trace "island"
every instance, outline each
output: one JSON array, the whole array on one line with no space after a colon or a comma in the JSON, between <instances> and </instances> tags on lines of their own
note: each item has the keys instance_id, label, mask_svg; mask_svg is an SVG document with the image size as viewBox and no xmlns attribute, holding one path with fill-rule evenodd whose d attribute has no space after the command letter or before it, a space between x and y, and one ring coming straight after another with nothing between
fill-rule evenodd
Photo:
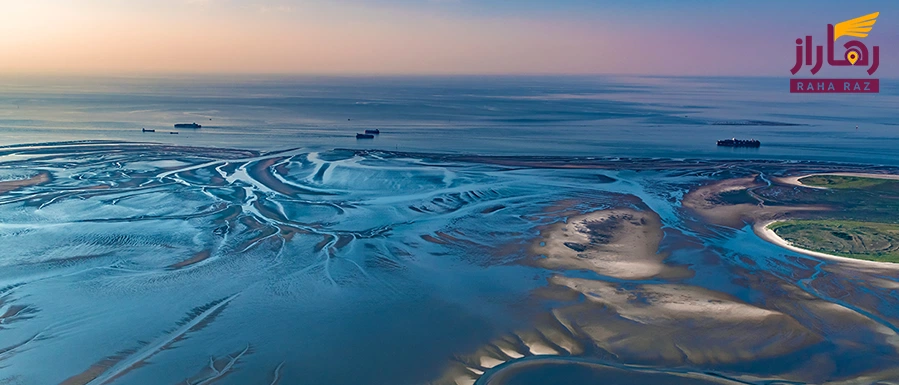
<instances>
[{"instance_id":1,"label":"island","mask_svg":"<svg viewBox=\"0 0 899 385\"><path fill-rule=\"evenodd\" d=\"M765 227L768 237L777 243L791 246L797 249L832 256L882 262L899 263L899 218L896 214L899 210L899 176L893 175L835 173L831 174L816 174L789 179L789 184L819 190L819 199L826 203L843 202L841 207L804 219L780 220L767 223Z\"/></svg>"}]
</instances>

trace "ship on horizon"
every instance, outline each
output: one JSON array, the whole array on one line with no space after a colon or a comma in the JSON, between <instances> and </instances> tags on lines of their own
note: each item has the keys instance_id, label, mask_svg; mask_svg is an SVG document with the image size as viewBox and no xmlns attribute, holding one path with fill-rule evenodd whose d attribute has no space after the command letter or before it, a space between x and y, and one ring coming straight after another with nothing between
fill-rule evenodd
<instances>
[{"instance_id":1,"label":"ship on horizon","mask_svg":"<svg viewBox=\"0 0 899 385\"><path fill-rule=\"evenodd\" d=\"M184 123L174 124L174 127L177 128L201 128L202 126L194 122L195 123Z\"/></svg>"},{"instance_id":2,"label":"ship on horizon","mask_svg":"<svg viewBox=\"0 0 899 385\"><path fill-rule=\"evenodd\" d=\"M760 147L760 141L753 139L746 140L731 138L732 139L718 140L717 142L717 146L732 147L751 147L756 148Z\"/></svg>"}]
</instances>

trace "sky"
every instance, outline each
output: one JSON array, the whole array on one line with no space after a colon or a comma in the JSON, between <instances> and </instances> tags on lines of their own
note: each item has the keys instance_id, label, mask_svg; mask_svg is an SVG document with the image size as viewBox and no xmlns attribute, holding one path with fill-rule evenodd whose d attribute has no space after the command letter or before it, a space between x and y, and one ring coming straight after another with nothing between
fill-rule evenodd
<instances>
[{"instance_id":1,"label":"sky","mask_svg":"<svg viewBox=\"0 0 899 385\"><path fill-rule=\"evenodd\" d=\"M415 75L430 74L608 74L788 76L794 61L795 38L810 35L824 42L828 25L878 11L882 13L865 44L881 46L879 77L899 77L899 1L805 1L740 1L684 0L675 1L535 0L0 0L0 73L77 74L158 74L162 73L257 74Z\"/></svg>"}]
</instances>

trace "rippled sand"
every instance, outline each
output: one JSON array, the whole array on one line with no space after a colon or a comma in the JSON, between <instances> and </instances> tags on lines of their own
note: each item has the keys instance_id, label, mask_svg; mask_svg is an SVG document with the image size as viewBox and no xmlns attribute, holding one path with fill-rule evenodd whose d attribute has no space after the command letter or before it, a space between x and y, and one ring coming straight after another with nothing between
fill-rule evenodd
<instances>
[{"instance_id":1,"label":"rippled sand","mask_svg":"<svg viewBox=\"0 0 899 385\"><path fill-rule=\"evenodd\" d=\"M777 193L796 193L773 179L810 172L865 172L845 165L619 159L507 158L355 151L257 153L237 150L87 142L0 148L0 166L29 177L0 183L0 297L0 383L133 384L187 383L246 384L426 384L518 384L541 375L670 383L765 383L769 381L871 383L897 378L899 308L895 294L899 281L891 269L806 255L766 242L753 232L750 223L831 208L758 205L751 194L774 187Z\"/></svg>"},{"instance_id":2,"label":"rippled sand","mask_svg":"<svg viewBox=\"0 0 899 385\"><path fill-rule=\"evenodd\" d=\"M654 277L673 277L689 275L689 271L663 264L666 255L658 253L659 244L663 236L659 215L651 211L640 211L632 209L610 209L567 218L566 222L554 224L541 229L541 234L531 252L542 256L536 263L550 269L577 269L593 271L602 275L624 279L642 279Z\"/></svg>"}]
</instances>

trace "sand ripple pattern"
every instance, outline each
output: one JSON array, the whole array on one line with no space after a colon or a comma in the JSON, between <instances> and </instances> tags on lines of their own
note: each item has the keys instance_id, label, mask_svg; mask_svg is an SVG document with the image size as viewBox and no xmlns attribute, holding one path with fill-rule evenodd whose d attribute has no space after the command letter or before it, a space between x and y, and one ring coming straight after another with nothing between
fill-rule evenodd
<instances>
[{"instance_id":1,"label":"sand ripple pattern","mask_svg":"<svg viewBox=\"0 0 899 385\"><path fill-rule=\"evenodd\" d=\"M646 381L696 379L712 383L797 383L864 378L874 382L898 377L899 280L894 271L805 257L762 241L750 229L709 223L690 215L681 204L691 187L714 180L780 173L786 168L828 172L824 165L660 160L522 159L336 150L314 154L295 149L272 153L131 143L82 142L0 147L0 309L0 384L472 384L518 384L573 363L588 376L645 376Z\"/></svg>"}]
</instances>

